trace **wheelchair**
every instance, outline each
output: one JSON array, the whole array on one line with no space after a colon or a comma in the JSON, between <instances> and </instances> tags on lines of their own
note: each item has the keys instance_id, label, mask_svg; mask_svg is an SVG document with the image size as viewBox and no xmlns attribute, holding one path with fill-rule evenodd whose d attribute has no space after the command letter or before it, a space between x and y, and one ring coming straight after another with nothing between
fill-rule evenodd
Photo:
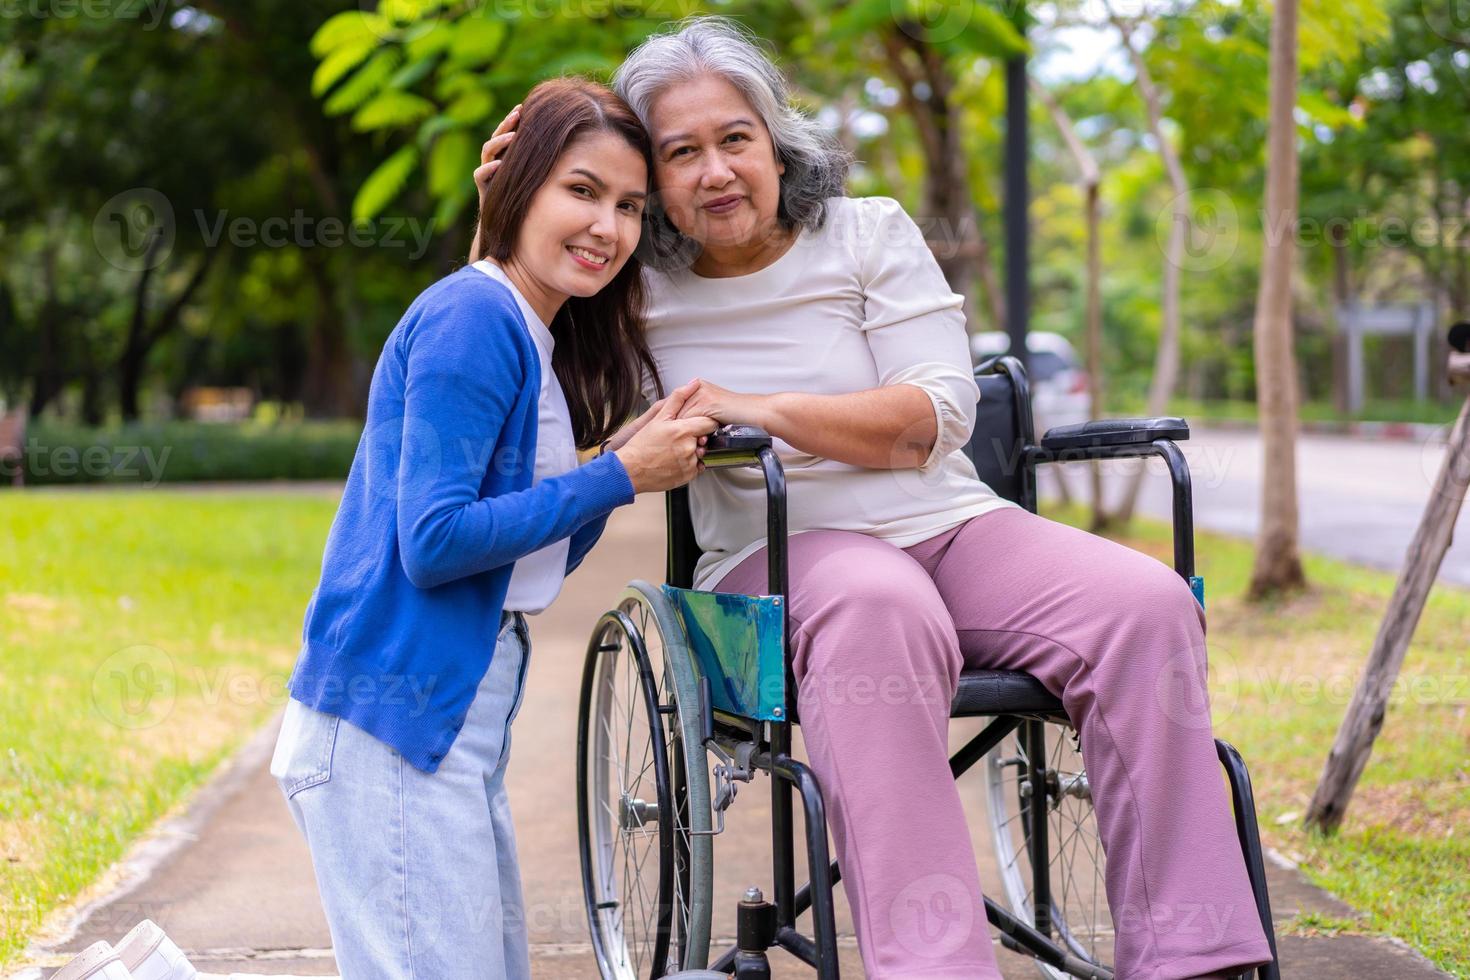
<instances>
[{"instance_id":1,"label":"wheelchair","mask_svg":"<svg viewBox=\"0 0 1470 980\"><path fill-rule=\"evenodd\" d=\"M578 829L585 907L600 975L609 980L637 980L667 976L769 978L767 950L780 946L814 968L820 980L839 977L833 894L841 870L829 853L822 788L808 766L791 755L796 696L788 643L785 485L782 467L767 435L753 426L725 426L708 440L705 466L759 466L767 487L768 595L746 596L690 590L698 550L692 528L687 487L667 493L667 584L632 581L614 608L600 617L589 641L580 692L577 750ZM1002 878L1001 894L985 897L985 914L1005 946L1032 958L1044 977L1112 978L1113 926L1104 889L1102 848L1079 746L1061 701L1029 674L1010 670L965 669L960 677L950 717L990 719L949 761L956 779L978 765L985 780L988 830ZM1096 421L1052 428L1035 444L1027 378L1019 360L1002 354L975 368L981 394L975 431L965 450L990 488L1035 513L1037 466L1062 461L1159 455L1167 465L1173 484L1174 566L1203 604L1203 581L1194 574L1191 486L1187 463L1176 442L1189 438L1188 425L1179 417ZM711 953L713 844L738 789L761 771L771 778L773 902L752 886L738 904L735 946ZM1215 740L1232 795L1236 829L1273 962L1253 972L1263 980L1277 980L1276 946L1250 780L1243 759L1230 744ZM803 810L808 881L797 888L793 791ZM798 928L798 918L811 912L811 935Z\"/></svg>"}]
</instances>

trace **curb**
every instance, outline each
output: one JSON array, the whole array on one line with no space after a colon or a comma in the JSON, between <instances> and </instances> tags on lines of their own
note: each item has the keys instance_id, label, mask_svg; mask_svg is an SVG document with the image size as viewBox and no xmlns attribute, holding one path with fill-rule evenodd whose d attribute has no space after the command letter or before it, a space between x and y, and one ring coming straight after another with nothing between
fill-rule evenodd
<instances>
[{"instance_id":1,"label":"curb","mask_svg":"<svg viewBox=\"0 0 1470 980\"><path fill-rule=\"evenodd\" d=\"M1430 423L1370 421L1298 420L1298 431L1305 433L1350 436L1390 441L1445 442L1454 422L1447 422L1442 424ZM1203 429L1217 429L1235 431L1259 431L1259 425L1255 419L1199 419L1190 424Z\"/></svg>"},{"instance_id":2,"label":"curb","mask_svg":"<svg viewBox=\"0 0 1470 980\"><path fill-rule=\"evenodd\" d=\"M161 820L130 847L125 855L98 875L97 882L115 882L104 892L91 898L79 907L65 906L53 912L37 931L46 939L33 939L21 953L22 963L54 959L57 948L71 941L92 916L130 894L148 880L157 869L181 849L193 843L215 812L246 785L251 776L272 757L277 733L283 712L282 708L217 768L214 774L183 803L183 811ZM9 980L36 980L41 976L39 967L22 965Z\"/></svg>"}]
</instances>

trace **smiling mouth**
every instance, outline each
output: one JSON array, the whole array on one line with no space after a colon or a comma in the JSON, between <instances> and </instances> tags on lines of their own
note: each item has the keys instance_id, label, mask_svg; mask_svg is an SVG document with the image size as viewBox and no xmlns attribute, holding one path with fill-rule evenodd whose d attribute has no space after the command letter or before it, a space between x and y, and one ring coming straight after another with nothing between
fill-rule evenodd
<instances>
[{"instance_id":1,"label":"smiling mouth","mask_svg":"<svg viewBox=\"0 0 1470 980\"><path fill-rule=\"evenodd\" d=\"M576 258L585 264L597 268L603 268L609 261L608 257L576 246L568 246L567 250Z\"/></svg>"}]
</instances>

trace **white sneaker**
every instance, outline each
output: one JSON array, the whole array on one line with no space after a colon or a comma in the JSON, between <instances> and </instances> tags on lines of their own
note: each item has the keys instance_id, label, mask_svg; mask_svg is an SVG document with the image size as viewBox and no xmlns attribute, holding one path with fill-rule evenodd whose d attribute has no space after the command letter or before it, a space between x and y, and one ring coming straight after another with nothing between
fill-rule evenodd
<instances>
[{"instance_id":1,"label":"white sneaker","mask_svg":"<svg viewBox=\"0 0 1470 980\"><path fill-rule=\"evenodd\" d=\"M132 975L109 943L99 940L88 947L52 975L50 980L134 980Z\"/></svg>"},{"instance_id":2,"label":"white sneaker","mask_svg":"<svg viewBox=\"0 0 1470 980\"><path fill-rule=\"evenodd\" d=\"M151 919L143 919L115 945L117 955L135 980L195 980L199 973L175 943Z\"/></svg>"}]
</instances>

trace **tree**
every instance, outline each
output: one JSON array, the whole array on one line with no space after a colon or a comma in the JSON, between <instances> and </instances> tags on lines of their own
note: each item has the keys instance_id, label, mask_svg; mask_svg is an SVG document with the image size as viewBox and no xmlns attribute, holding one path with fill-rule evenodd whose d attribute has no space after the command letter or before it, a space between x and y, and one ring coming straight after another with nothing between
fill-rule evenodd
<instances>
[{"instance_id":1,"label":"tree","mask_svg":"<svg viewBox=\"0 0 1470 980\"><path fill-rule=\"evenodd\" d=\"M1134 44L1132 25L1108 6L1109 20L1121 35L1123 46L1134 69L1137 88L1146 108L1148 126L1169 179L1172 194L1168 239L1162 266L1161 303L1162 322L1146 409L1148 416L1164 415L1177 383L1180 367L1180 294L1186 239L1191 224L1190 189L1179 152L1164 129L1162 96L1144 59ZM1141 466L1132 470L1116 514L1117 520L1125 523L1132 518L1145 471Z\"/></svg>"},{"instance_id":2,"label":"tree","mask_svg":"<svg viewBox=\"0 0 1470 980\"><path fill-rule=\"evenodd\" d=\"M517 102L535 81L572 70L608 77L620 59L646 35L700 6L689 0L675 6L643 0L592 16L538 18L533 30L484 6L456 10L442 4L404 4L385 0L372 10L342 12L327 20L312 38L312 52L320 59L312 87L328 116L351 114L354 129L390 135L381 163L356 191L353 214L370 217L419 180L435 201L435 228L446 230L470 207L473 187L465 177L478 162L478 150L498 114ZM922 4L805 0L796 4L751 4L737 14L755 33L797 56L787 70L796 82L820 77L825 90L819 101L853 105L864 82L880 74L894 81L925 161L919 214L931 224L930 241L953 290L973 299L978 275L995 326L1003 325L1003 307L969 175L961 105L956 97L959 73L979 59L1023 50L1024 40L1000 12L982 3L967 5L962 22L926 20Z\"/></svg>"},{"instance_id":3,"label":"tree","mask_svg":"<svg viewBox=\"0 0 1470 980\"><path fill-rule=\"evenodd\" d=\"M1259 422L1264 457L1261 513L1249 593L1254 599L1306 585L1298 550L1298 508L1295 459L1295 439L1299 399L1292 324L1292 284L1298 196L1296 100L1297 84L1297 0L1277 0L1271 29L1270 110L1265 211L1266 234L1254 329Z\"/></svg>"},{"instance_id":4,"label":"tree","mask_svg":"<svg viewBox=\"0 0 1470 980\"><path fill-rule=\"evenodd\" d=\"M1031 90L1047 109L1075 162L1085 203L1086 240L1085 325L1085 356L1091 418L1100 418L1104 409L1104 380L1101 357L1101 256L1100 201L1101 171L1095 158L1077 134L1075 124L1060 104L1045 87L1033 78L1029 80ZM1100 467L1095 459L1089 465L1092 507L1092 530L1101 531L1108 522L1102 498L1102 484Z\"/></svg>"},{"instance_id":5,"label":"tree","mask_svg":"<svg viewBox=\"0 0 1470 980\"><path fill-rule=\"evenodd\" d=\"M210 262L194 223L175 219L211 207L217 187L249 167L259 148L247 128L232 120L243 108L206 59L198 59L199 34L170 28L152 30L139 21L86 19L4 20L9 101L2 140L14 153L14 195L0 199L0 218L21 234L20 267L39 273L32 282L14 281L19 298L12 313L37 340L28 366L30 413L38 416L69 383L81 382L84 418L100 422L104 376L115 374L124 418L137 417L139 381L152 348L174 329L196 283L180 297L167 295L181 277L175 273L194 259L200 279ZM144 211L129 203L139 196L148 200L146 229L129 222ZM128 139L117 138L117 121L127 119Z\"/></svg>"}]
</instances>

